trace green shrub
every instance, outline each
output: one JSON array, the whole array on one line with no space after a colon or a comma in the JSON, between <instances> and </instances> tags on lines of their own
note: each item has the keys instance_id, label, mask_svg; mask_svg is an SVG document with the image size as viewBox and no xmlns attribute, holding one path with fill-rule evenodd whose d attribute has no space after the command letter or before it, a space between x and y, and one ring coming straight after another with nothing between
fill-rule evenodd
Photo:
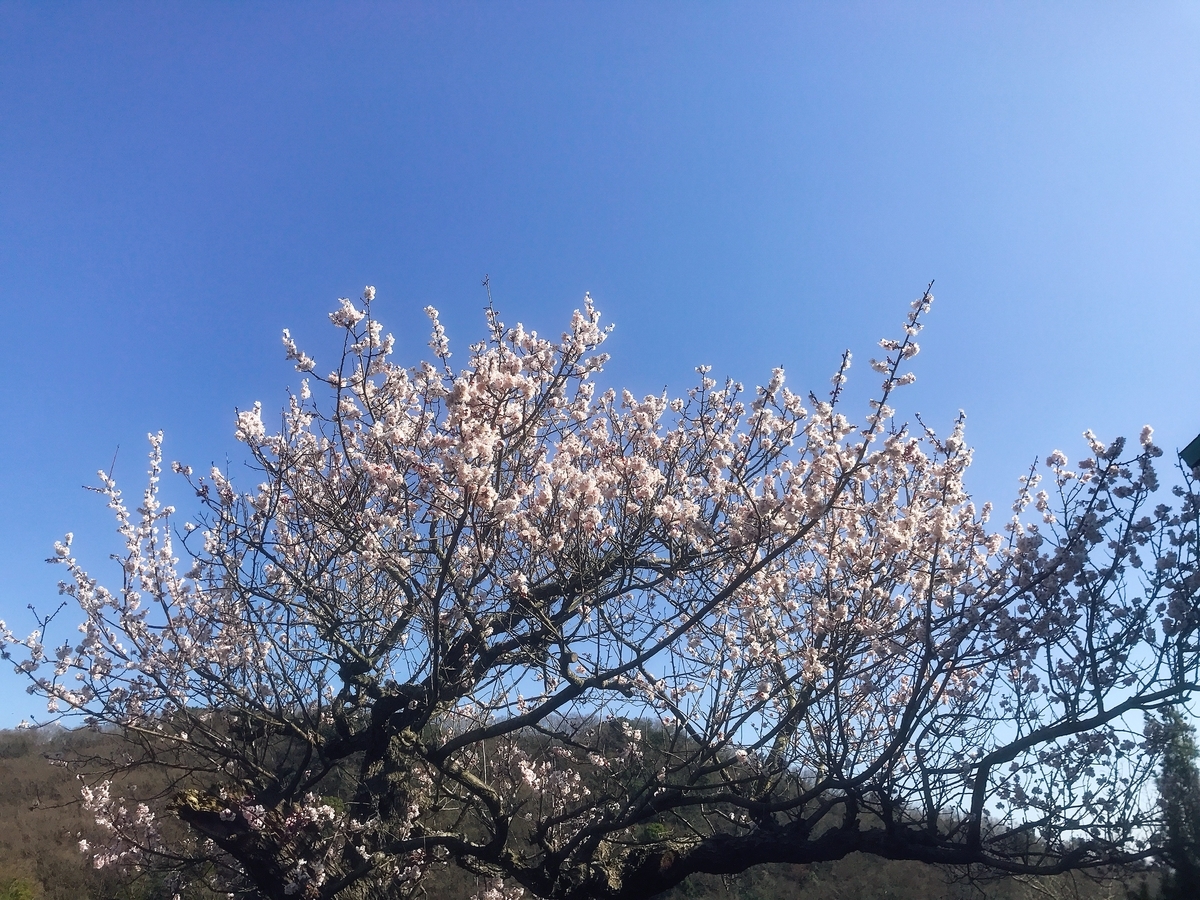
<instances>
[{"instance_id":1,"label":"green shrub","mask_svg":"<svg viewBox=\"0 0 1200 900\"><path fill-rule=\"evenodd\" d=\"M0 900L38 900L42 893L40 885L26 877L0 877Z\"/></svg>"}]
</instances>

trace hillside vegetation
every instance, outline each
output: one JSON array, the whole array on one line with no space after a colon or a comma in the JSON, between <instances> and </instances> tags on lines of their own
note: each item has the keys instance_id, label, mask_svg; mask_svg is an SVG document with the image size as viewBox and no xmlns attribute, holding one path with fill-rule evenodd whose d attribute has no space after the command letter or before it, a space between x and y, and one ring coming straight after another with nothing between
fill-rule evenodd
<instances>
[{"instance_id":1,"label":"hillside vegetation","mask_svg":"<svg viewBox=\"0 0 1200 900\"><path fill-rule=\"evenodd\" d=\"M160 882L135 871L93 870L79 849L79 840L99 838L97 826L79 804L80 775L93 769L92 760L119 758L121 739L113 734L82 730L46 729L0 732L0 900L171 900L173 891ZM776 900L781 897L808 900L1055 900L1123 900L1151 874L1129 873L1103 881L1080 875L1048 879L972 881L962 873L941 871L918 863L888 861L856 853L840 861L809 866L765 866L735 877L696 876L662 897L666 900ZM428 897L465 900L481 890L476 878L452 868L434 874L426 888Z\"/></svg>"}]
</instances>

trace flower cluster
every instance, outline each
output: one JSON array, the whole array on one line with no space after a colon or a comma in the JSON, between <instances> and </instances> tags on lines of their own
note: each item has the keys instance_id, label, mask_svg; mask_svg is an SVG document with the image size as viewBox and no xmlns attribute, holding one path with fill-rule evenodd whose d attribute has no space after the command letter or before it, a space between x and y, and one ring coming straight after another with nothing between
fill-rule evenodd
<instances>
[{"instance_id":1,"label":"flower cluster","mask_svg":"<svg viewBox=\"0 0 1200 900\"><path fill-rule=\"evenodd\" d=\"M138 860L147 850L161 848L162 842L155 813L144 803L131 804L122 797L111 798L111 782L103 781L96 785L83 785L80 789L83 807L90 813L106 838L104 845L92 846L85 838L79 841L80 851L91 856L94 867L98 869L129 864Z\"/></svg>"}]
</instances>

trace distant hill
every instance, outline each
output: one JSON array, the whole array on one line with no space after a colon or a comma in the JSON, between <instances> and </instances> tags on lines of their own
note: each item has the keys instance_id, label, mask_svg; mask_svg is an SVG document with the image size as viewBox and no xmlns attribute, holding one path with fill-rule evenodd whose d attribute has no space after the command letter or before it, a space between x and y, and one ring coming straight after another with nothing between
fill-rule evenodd
<instances>
[{"instance_id":1,"label":"distant hill","mask_svg":"<svg viewBox=\"0 0 1200 900\"><path fill-rule=\"evenodd\" d=\"M110 733L53 729L0 731L0 900L171 900L172 891L152 879L125 872L93 869L78 848L80 838L96 838L96 827L79 805L78 761L91 756L107 756L120 747L120 737ZM1124 900L1144 876L1130 875L1127 884L1112 880L1099 882L1082 875L1024 882L1012 878L973 884L929 866L854 855L838 862L808 866L765 866L732 878L696 876L663 896L660 900ZM476 891L476 881L470 874L455 870L441 873L428 885L428 896L444 900L465 900Z\"/></svg>"}]
</instances>

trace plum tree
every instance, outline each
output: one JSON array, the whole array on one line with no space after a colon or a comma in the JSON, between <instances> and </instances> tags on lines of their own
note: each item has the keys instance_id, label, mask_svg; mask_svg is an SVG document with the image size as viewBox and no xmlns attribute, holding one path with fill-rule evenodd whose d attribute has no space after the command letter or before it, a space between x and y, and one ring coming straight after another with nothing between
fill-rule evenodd
<instances>
[{"instance_id":1,"label":"plum tree","mask_svg":"<svg viewBox=\"0 0 1200 900\"><path fill-rule=\"evenodd\" d=\"M433 360L409 369L394 362L368 287L359 306L344 299L330 318L345 336L340 363L325 377L285 331L285 349L306 379L272 431L258 406L237 415L237 433L253 460L250 486L215 468L204 476L176 463L203 510L180 527L159 498L161 435L153 436L149 487L133 512L108 474L100 479L124 540L121 587L108 591L72 555L70 535L55 550L68 575L62 589L83 613L82 634L51 647L54 615L26 639L4 631L8 654L54 710L123 731L131 761L178 773L168 795L123 798L107 783L88 784L85 798L112 841L92 849L96 864L185 865L214 889L270 899L392 896L417 887L432 868L456 864L481 876L481 897L628 900L653 896L695 873L730 873L764 862L819 862L859 852L1028 875L1110 865L1149 857L1161 812L1143 788L1153 782L1157 749L1143 737L1142 715L1174 704L1197 687L1198 496L1187 472L1172 505L1154 502L1158 450L1147 427L1136 447L1096 440L1073 470L1059 451L1024 478L1012 518L996 529L963 487L970 458L961 417L949 436L904 426L892 410L932 296L917 298L897 339L882 341L879 394L857 423L844 414L848 353L827 399L791 392L780 369L754 391L708 375L682 397L632 395L596 387L606 332L589 299L558 340L505 324L488 308L488 332L458 372L433 309Z\"/></svg>"}]
</instances>

